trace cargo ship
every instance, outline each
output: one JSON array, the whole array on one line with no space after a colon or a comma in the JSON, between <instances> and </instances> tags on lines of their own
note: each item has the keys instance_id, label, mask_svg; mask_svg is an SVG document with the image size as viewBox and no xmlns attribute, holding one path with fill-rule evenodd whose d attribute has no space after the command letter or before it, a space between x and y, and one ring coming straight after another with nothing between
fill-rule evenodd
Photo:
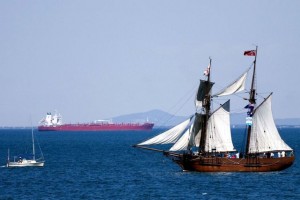
<instances>
[{"instance_id":1,"label":"cargo ship","mask_svg":"<svg viewBox=\"0 0 300 200\"><path fill-rule=\"evenodd\" d=\"M50 112L40 121L40 125L38 127L38 131L141 131L152 130L154 123L147 122L143 123L114 123L110 120L97 120L93 122L89 123L72 123L65 124L62 122L62 118L61 115L56 113L53 116Z\"/></svg>"}]
</instances>

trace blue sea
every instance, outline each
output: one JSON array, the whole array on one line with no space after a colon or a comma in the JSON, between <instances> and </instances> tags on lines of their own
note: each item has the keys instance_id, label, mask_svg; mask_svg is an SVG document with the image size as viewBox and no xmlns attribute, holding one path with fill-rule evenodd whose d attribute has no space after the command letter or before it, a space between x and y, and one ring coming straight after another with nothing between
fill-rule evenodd
<instances>
[{"instance_id":1,"label":"blue sea","mask_svg":"<svg viewBox=\"0 0 300 200\"><path fill-rule=\"evenodd\" d=\"M13 169L0 167L0 199L112 199L244 199L300 199L300 178L299 159L300 129L294 128L281 128L279 132L288 145L295 149L296 161L290 168L279 172L257 173L210 173L184 172L174 163L160 153L133 148L130 146L156 135L162 130L126 132L39 132L35 131L35 135L43 152L46 162L44 168L17 168ZM0 165L5 165L7 157L7 150L9 147L11 156L26 152L31 152L31 129L0 129ZM236 148L240 148L244 137L244 129L233 129L233 141Z\"/></svg>"}]
</instances>

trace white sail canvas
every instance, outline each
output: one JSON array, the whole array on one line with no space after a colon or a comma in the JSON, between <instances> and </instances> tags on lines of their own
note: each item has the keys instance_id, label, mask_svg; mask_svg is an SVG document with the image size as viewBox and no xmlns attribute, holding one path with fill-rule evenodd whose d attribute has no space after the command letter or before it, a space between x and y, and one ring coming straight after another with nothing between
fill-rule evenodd
<instances>
[{"instance_id":1,"label":"white sail canvas","mask_svg":"<svg viewBox=\"0 0 300 200\"><path fill-rule=\"evenodd\" d=\"M272 151L290 151L292 150L281 138L274 122L274 121L271 108L271 94L270 96L266 98L264 102L254 111L253 120L253 126L252 126L250 139L249 146L249 153L271 152Z\"/></svg>"},{"instance_id":2,"label":"white sail canvas","mask_svg":"<svg viewBox=\"0 0 300 200\"><path fill-rule=\"evenodd\" d=\"M207 133L205 145L205 151L208 152L212 152L213 148L217 152L226 152L235 151L232 141L231 135L230 124L230 113L222 107L221 107L215 111L208 120Z\"/></svg>"},{"instance_id":3,"label":"white sail canvas","mask_svg":"<svg viewBox=\"0 0 300 200\"><path fill-rule=\"evenodd\" d=\"M248 69L247 71L235 81L224 89L217 93L212 96L218 96L218 97L222 96L229 95L242 91L245 89L245 85L247 76L249 70Z\"/></svg>"},{"instance_id":4,"label":"white sail canvas","mask_svg":"<svg viewBox=\"0 0 300 200\"><path fill-rule=\"evenodd\" d=\"M191 138L192 134L193 125L191 125L191 127L185 131L185 132L179 139L170 149L170 151L177 151L184 150L188 150L189 143Z\"/></svg>"},{"instance_id":5,"label":"white sail canvas","mask_svg":"<svg viewBox=\"0 0 300 200\"><path fill-rule=\"evenodd\" d=\"M189 119L170 129L150 139L139 144L137 145L149 145L160 144L164 144L175 143L184 131L189 124L191 119L190 117Z\"/></svg>"}]
</instances>

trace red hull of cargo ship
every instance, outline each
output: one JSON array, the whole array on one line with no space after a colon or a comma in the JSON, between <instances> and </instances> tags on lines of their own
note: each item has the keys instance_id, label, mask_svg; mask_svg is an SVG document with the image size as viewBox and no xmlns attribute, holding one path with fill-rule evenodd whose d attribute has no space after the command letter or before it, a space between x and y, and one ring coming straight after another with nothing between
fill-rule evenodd
<instances>
[{"instance_id":1,"label":"red hull of cargo ship","mask_svg":"<svg viewBox=\"0 0 300 200\"><path fill-rule=\"evenodd\" d=\"M152 123L137 124L133 123L117 123L113 124L107 123L99 123L101 124L96 123L92 124L66 124L54 126L47 126L41 125L43 126L38 126L38 130L41 131L137 131L148 130L152 130L154 124Z\"/></svg>"}]
</instances>

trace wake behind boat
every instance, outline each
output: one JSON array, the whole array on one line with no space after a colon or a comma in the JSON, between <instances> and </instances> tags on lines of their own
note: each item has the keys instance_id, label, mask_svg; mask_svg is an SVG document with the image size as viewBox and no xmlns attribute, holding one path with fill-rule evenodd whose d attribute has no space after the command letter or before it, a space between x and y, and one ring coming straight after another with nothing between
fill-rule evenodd
<instances>
[{"instance_id":1,"label":"wake behind boat","mask_svg":"<svg viewBox=\"0 0 300 200\"><path fill-rule=\"evenodd\" d=\"M243 149L239 152L235 149L232 142L230 124L230 101L223 103L220 107L211 112L211 107L212 99L222 96L234 94L244 90L248 70L235 81L223 90L216 94L212 95L211 91L214 84L210 79L211 65L211 61L204 73L207 77L206 81L201 79L195 102L197 112L190 118L180 124L169 130L134 146L140 148L162 152L165 156L169 157L183 169L188 171L209 172L262 172L277 171L285 169L289 167L293 164L295 158L292 149L282 140L274 122L272 113L271 104L272 93L268 96L257 106L257 95L255 82L256 74L256 66L257 46L255 50L247 51L243 52L245 56L255 56L253 64L253 70L251 86L248 98L243 98L249 102L246 107L247 111L246 123L245 128L247 133L246 140L246 144ZM169 150L164 150L148 147L148 145L168 144L175 143Z\"/></svg>"},{"instance_id":2,"label":"wake behind boat","mask_svg":"<svg viewBox=\"0 0 300 200\"><path fill-rule=\"evenodd\" d=\"M135 131L152 130L154 124L149 122L141 123L113 123L112 121L108 120L98 120L94 122L90 123L65 124L62 123L62 118L60 114L56 114L56 112L53 116L51 113L47 113L46 117L40 121L41 125L37 127L39 131Z\"/></svg>"},{"instance_id":3,"label":"wake behind boat","mask_svg":"<svg viewBox=\"0 0 300 200\"><path fill-rule=\"evenodd\" d=\"M37 159L36 158L35 144L34 137L33 128L32 131L32 154L21 154L23 155L14 156L14 157L13 161L10 161L10 153L8 148L8 155L6 167L10 167L8 168L15 167L43 167L45 162L42 152L41 153L41 157Z\"/></svg>"}]
</instances>

